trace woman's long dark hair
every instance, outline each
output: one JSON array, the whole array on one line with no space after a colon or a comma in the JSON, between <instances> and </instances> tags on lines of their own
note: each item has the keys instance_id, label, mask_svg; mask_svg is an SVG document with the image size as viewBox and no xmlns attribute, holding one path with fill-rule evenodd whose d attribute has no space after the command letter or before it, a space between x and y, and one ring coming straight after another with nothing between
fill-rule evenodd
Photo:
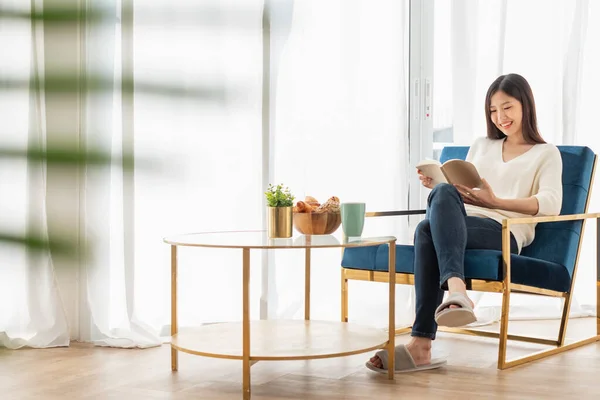
<instances>
[{"instance_id":1,"label":"woman's long dark hair","mask_svg":"<svg viewBox=\"0 0 600 400\"><path fill-rule=\"evenodd\" d=\"M491 119L491 113L490 106L492 97L496 92L501 91L516 99L521 103L523 112L522 123L522 132L524 139L527 143L533 144L546 143L538 131L535 103L532 91L528 82L521 75L515 74L507 74L499 77L491 84L486 95L485 105L485 109L487 128L487 137L490 139L501 139L506 138L506 135L500 131Z\"/></svg>"}]
</instances>

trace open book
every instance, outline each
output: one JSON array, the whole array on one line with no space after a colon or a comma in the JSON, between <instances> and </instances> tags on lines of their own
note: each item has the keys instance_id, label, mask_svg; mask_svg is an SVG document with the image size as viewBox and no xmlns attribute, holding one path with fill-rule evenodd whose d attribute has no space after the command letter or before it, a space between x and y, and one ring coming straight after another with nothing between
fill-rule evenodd
<instances>
[{"instance_id":1,"label":"open book","mask_svg":"<svg viewBox=\"0 0 600 400\"><path fill-rule=\"evenodd\" d=\"M471 188L481 188L483 185L481 178L475 166L471 163L467 161L456 159L446 161L443 165L437 160L425 160L420 162L416 165L417 169L421 170L424 175L431 178L433 187L440 183L461 184Z\"/></svg>"}]
</instances>

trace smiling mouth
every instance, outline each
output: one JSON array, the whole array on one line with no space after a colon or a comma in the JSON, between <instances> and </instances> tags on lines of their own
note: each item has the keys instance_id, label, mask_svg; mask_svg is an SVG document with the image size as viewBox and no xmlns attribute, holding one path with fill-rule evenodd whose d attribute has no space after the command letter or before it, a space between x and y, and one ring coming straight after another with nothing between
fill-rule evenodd
<instances>
[{"instance_id":1,"label":"smiling mouth","mask_svg":"<svg viewBox=\"0 0 600 400\"><path fill-rule=\"evenodd\" d=\"M500 124L500 125L503 129L507 129L511 127L509 126L512 126L512 122L507 122L509 123Z\"/></svg>"}]
</instances>

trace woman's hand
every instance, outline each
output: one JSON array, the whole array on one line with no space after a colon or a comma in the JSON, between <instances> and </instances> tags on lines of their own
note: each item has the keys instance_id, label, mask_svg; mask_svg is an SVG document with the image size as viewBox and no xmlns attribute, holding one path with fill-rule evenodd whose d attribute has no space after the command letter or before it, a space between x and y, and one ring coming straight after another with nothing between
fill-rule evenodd
<instances>
[{"instance_id":1,"label":"woman's hand","mask_svg":"<svg viewBox=\"0 0 600 400\"><path fill-rule=\"evenodd\" d=\"M432 179L430 177L426 177L422 172L421 170L417 169L417 172L419 176L419 178L423 186L430 189L433 189Z\"/></svg>"},{"instance_id":2,"label":"woman's hand","mask_svg":"<svg viewBox=\"0 0 600 400\"><path fill-rule=\"evenodd\" d=\"M460 184L454 185L458 190L462 197L465 204L468 204L481 207L492 209L498 208L498 199L495 195L492 189L486 180L482 178L483 184L483 188L478 188L472 189Z\"/></svg>"}]
</instances>

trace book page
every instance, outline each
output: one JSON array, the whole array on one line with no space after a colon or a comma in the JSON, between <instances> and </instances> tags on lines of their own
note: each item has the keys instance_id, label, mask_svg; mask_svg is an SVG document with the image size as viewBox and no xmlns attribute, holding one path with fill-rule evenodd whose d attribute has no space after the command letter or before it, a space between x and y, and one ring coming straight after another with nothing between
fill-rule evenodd
<instances>
[{"instance_id":1,"label":"book page","mask_svg":"<svg viewBox=\"0 0 600 400\"><path fill-rule=\"evenodd\" d=\"M423 160L416 165L417 169L421 170L424 175L432 179L432 184L435 188L435 186L440 183L447 183L447 179L441 169L441 165L438 161L434 160Z\"/></svg>"},{"instance_id":2,"label":"book page","mask_svg":"<svg viewBox=\"0 0 600 400\"><path fill-rule=\"evenodd\" d=\"M481 188L483 185L481 178L476 168L472 163L462 160L454 159L456 160L450 160L442 165L441 170L446 177L447 181L453 184L461 184L471 188Z\"/></svg>"}]
</instances>

